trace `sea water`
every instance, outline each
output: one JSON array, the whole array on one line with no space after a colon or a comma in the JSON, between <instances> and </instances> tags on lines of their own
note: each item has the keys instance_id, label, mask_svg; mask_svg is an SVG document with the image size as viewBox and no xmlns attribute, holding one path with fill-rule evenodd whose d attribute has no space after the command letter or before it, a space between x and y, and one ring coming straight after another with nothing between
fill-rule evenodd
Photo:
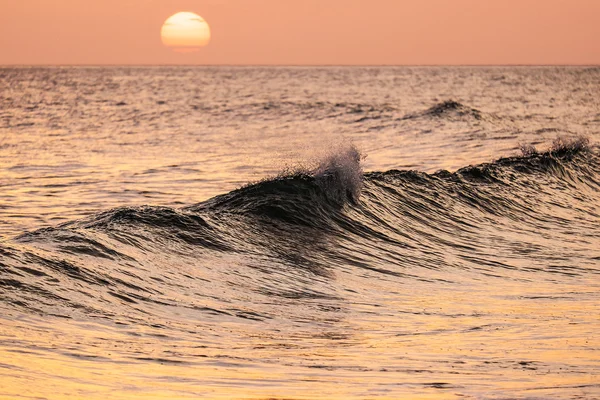
<instances>
[{"instance_id":1,"label":"sea water","mask_svg":"<svg viewBox=\"0 0 600 400\"><path fill-rule=\"evenodd\" d=\"M424 398L441 399L600 399L600 69L596 67L194 67L19 67L0 70L0 399L49 399L234 398L241 399Z\"/></svg>"}]
</instances>

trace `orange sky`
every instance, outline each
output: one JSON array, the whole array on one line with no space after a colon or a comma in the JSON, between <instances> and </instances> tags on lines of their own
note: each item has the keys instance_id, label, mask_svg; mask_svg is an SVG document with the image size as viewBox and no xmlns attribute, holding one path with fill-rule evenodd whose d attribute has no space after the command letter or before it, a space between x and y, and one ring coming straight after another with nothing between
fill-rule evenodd
<instances>
[{"instance_id":1,"label":"orange sky","mask_svg":"<svg viewBox=\"0 0 600 400\"><path fill-rule=\"evenodd\" d=\"M353 65L456 64L600 64L600 0L0 0L0 65L13 64L286 64L301 65L330 64ZM160 28L166 18L178 11L192 11L205 18L213 31L210 45L195 53L175 53L161 45Z\"/></svg>"}]
</instances>

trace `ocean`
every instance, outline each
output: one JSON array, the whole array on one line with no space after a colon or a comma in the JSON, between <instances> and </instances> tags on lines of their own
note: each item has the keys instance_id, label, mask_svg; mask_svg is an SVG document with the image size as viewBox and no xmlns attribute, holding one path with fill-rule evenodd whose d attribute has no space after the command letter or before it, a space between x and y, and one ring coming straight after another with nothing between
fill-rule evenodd
<instances>
[{"instance_id":1,"label":"ocean","mask_svg":"<svg viewBox=\"0 0 600 400\"><path fill-rule=\"evenodd\" d=\"M600 399L600 67L2 67L0 77L0 399Z\"/></svg>"}]
</instances>

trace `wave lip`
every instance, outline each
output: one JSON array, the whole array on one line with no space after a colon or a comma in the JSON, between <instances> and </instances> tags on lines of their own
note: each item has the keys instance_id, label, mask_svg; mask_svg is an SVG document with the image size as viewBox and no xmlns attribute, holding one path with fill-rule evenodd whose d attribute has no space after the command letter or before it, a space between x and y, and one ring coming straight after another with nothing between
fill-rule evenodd
<instances>
[{"instance_id":1,"label":"wave lip","mask_svg":"<svg viewBox=\"0 0 600 400\"><path fill-rule=\"evenodd\" d=\"M277 177L249 185L199 204L186 208L186 210L197 212L223 213L249 215L269 219L274 219L296 224L311 226L320 226L342 210L346 204L358 204L363 180L363 172L361 164L361 153L353 146L349 146L340 151L330 153L321 159L314 168L298 168L286 171Z\"/></svg>"},{"instance_id":2,"label":"wave lip","mask_svg":"<svg viewBox=\"0 0 600 400\"><path fill-rule=\"evenodd\" d=\"M545 152L546 155L557 156L559 157L572 156L579 153L590 151L590 139L584 136L578 136L570 138L569 137L559 136L553 141L549 150ZM520 149L523 155L527 157L542 155L533 145L521 144Z\"/></svg>"}]
</instances>

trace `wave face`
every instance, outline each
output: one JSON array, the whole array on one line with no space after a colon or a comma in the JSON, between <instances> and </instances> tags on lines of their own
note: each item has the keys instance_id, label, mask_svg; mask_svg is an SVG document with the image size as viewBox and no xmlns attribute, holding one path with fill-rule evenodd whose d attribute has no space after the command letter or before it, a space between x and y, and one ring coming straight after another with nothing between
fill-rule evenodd
<instances>
[{"instance_id":1,"label":"wave face","mask_svg":"<svg viewBox=\"0 0 600 400\"><path fill-rule=\"evenodd\" d=\"M427 280L431 270L443 273L471 270L512 279L516 276L534 274L535 279L556 279L555 274L580 275L600 273L597 262L600 253L586 245L585 237L596 237L598 212L600 164L597 154L580 142L566 142L542 154L530 149L525 156L504 158L491 163L465 167L453 173L442 171L430 174L413 171L362 172L360 154L353 146L327 157L313 170L298 171L249 185L198 204L178 209L152 206L117 208L80 220L23 234L3 246L4 284L20 291L5 293L9 301L27 308L29 303L23 293L30 293L32 306L43 295L49 301L60 297L56 291L44 284L45 280L74 280L89 285L89 298L94 300L97 287L111 288L108 293L117 296L109 302L119 304L122 299L147 300L147 281L136 275L156 254L187 258L249 256L281 262L292 270L305 270L326 276L336 271L340 263L396 276ZM570 253L568 266L555 261L552 248L561 247ZM113 274L116 268L127 276L117 279ZM449 265L445 260L450 253L455 261ZM102 265L101 271L89 266Z\"/></svg>"},{"instance_id":2,"label":"wave face","mask_svg":"<svg viewBox=\"0 0 600 400\"><path fill-rule=\"evenodd\" d=\"M381 74L407 90L393 69L369 69L360 73L337 69L324 73L328 80L352 81L364 79L370 88L357 104L353 91L340 101L287 97L289 75L298 75L298 83L320 73L276 69L267 76L285 77L281 96L239 97L227 104L223 92L205 105L199 97L190 104L213 116L223 131L203 137L179 133L171 118L182 104L161 114L176 99L144 106L127 96L100 103L120 125L144 112L160 129L142 136L130 122L131 134L91 139L87 126L72 139L59 128L51 133L73 145L73 154L96 143L99 161L71 161L72 153L42 153L34 164L20 161L4 174L12 179L6 190L21 208L0 207L0 213L16 220L30 199L47 196L55 221L40 211L40 229L25 229L0 241L0 397L115 398L250 398L259 399L378 398L559 399L600 397L600 386L592 379L600 368L598 305L600 301L600 160L597 137L570 139L593 129L597 116L570 104L543 116L544 99L529 102L530 114L510 114L502 101L496 109L464 96L446 96L406 106L398 100L390 105L370 77ZM267 125L286 126L294 118L333 130L336 125L357 130L358 145L323 145L322 153L301 167L258 169L264 179L247 185L253 163L252 131ZM516 71L493 70L486 81L492 87L506 87L508 100L523 81L533 94L540 83L567 74L567 84L588 80L597 86L597 70ZM210 161L172 163L169 153L158 167L123 159L124 174L107 167L104 158L121 148L134 148L149 158L168 152L176 138ZM416 87L443 93L446 86L418 80L439 70L416 71L402 70ZM551 94L578 104L591 104L587 92L562 86ZM219 194L199 203L185 199L203 197L194 188L214 184ZM236 156L213 155L209 143L219 138L221 149L238 146ZM268 143L297 145L289 127ZM493 145L498 154L514 154L521 142L522 154L482 163ZM228 133L242 120L249 130L247 142ZM60 72L89 90L89 82L75 72ZM134 178L145 182L145 190L121 189ZM160 206L138 206L127 200L135 195ZM243 73L263 83L260 69ZM224 182L236 183L238 190L219 189ZM466 69L457 69L454 75L470 80ZM13 145L9 140L0 147L10 154ZM566 121L561 130L546 121ZM540 146L559 136L544 152ZM220 77L228 72L200 71ZM15 145L21 161L25 150ZM118 84L139 87L124 79ZM185 160L193 151L176 155ZM27 127L18 133L30 138Z\"/></svg>"},{"instance_id":3,"label":"wave face","mask_svg":"<svg viewBox=\"0 0 600 400\"><path fill-rule=\"evenodd\" d=\"M570 287L580 280L595 281L600 273L600 245L599 217L600 191L600 160L597 154L582 144L560 143L548 152L529 151L526 155L463 168L453 173L442 171L433 174L394 170L361 174L360 155L353 147L324 160L317 168L258 182L198 204L178 209L165 207L123 207L64 224L27 233L1 245L1 302L13 312L80 321L103 321L110 326L125 327L126 336L140 330L149 333L151 352L124 350L119 355L130 362L196 366L202 370L205 358L255 366L279 362L271 344L286 351L287 366L296 372L305 368L293 354L310 350L308 368L322 368L314 341L341 345L358 340L353 336L384 321L389 312L405 315L406 326L387 327L374 336L389 346L390 336L426 348L456 331L446 326L450 320L469 320L467 331L507 330L520 316L505 315L508 324L488 323L499 316L487 290L506 291L536 283L537 292L523 295L558 301L557 282ZM471 299L454 311L432 308L426 304L435 298L462 297L455 289L466 286ZM348 380L358 371L333 358L323 367ZM529 366L529 360L501 359L487 369ZM414 316L424 317L441 327L414 331ZM464 363L450 360L463 375L482 365L474 360ZM370 370L379 362L371 352L368 359L357 360L359 371ZM574 368L535 361L535 368ZM177 338L177 345L160 350L158 343ZM121 336L114 339L128 347L138 340ZM379 314L375 308L385 303L398 308ZM219 341L237 344L232 348L218 345ZM441 382L437 387L456 387L453 383ZM471 309L477 300L486 304ZM434 289L434 297L422 294ZM432 335L424 342L419 335Z\"/></svg>"}]
</instances>

